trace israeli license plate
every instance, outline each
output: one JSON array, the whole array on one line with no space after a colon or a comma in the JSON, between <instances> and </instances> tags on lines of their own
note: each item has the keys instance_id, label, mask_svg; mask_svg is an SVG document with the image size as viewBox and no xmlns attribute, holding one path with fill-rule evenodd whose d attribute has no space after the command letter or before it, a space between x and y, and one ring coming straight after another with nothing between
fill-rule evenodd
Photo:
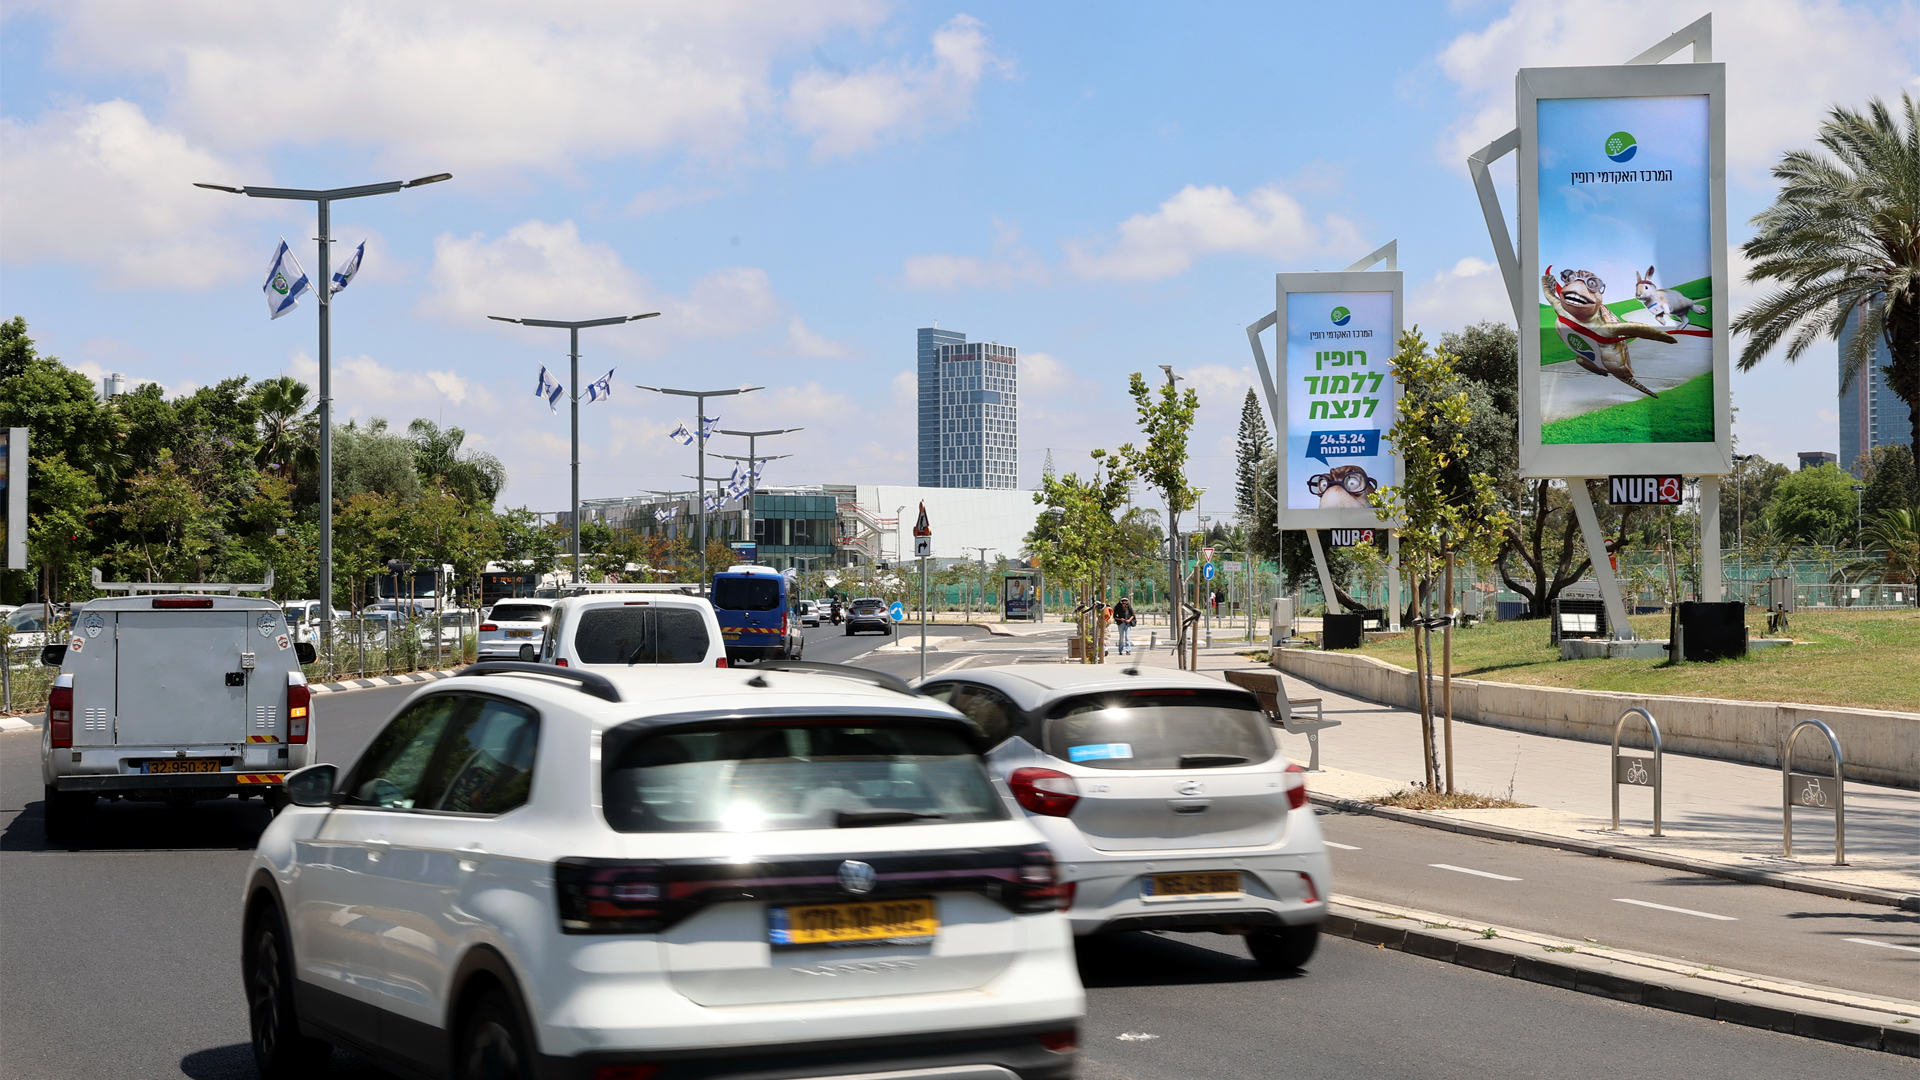
<instances>
[{"instance_id":1,"label":"israeli license plate","mask_svg":"<svg viewBox=\"0 0 1920 1080\"><path fill-rule=\"evenodd\" d=\"M1195 873L1162 874L1149 876L1145 895L1152 898L1219 896L1241 894L1243 890L1238 872L1199 872Z\"/></svg>"},{"instance_id":2,"label":"israeli license plate","mask_svg":"<svg viewBox=\"0 0 1920 1080\"><path fill-rule=\"evenodd\" d=\"M177 758L153 760L145 762L143 771L152 774L200 773L211 773L220 771L221 763L218 758Z\"/></svg>"},{"instance_id":3,"label":"israeli license plate","mask_svg":"<svg viewBox=\"0 0 1920 1080\"><path fill-rule=\"evenodd\" d=\"M931 941L940 927L932 898L789 906L769 908L769 942L775 946L826 946L848 944L913 944Z\"/></svg>"},{"instance_id":4,"label":"israeli license plate","mask_svg":"<svg viewBox=\"0 0 1920 1080\"><path fill-rule=\"evenodd\" d=\"M506 637L512 639L527 639L531 638L533 632L529 630L510 630L506 632Z\"/></svg>"}]
</instances>

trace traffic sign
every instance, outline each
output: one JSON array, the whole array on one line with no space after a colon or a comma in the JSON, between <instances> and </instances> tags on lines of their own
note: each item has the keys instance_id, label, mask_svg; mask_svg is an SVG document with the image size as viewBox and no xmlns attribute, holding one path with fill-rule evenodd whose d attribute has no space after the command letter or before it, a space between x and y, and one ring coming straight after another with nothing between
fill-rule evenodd
<instances>
[{"instance_id":1,"label":"traffic sign","mask_svg":"<svg viewBox=\"0 0 1920 1080\"><path fill-rule=\"evenodd\" d=\"M1237 573L1244 569L1243 563L1239 561L1233 561L1229 560L1222 563L1223 570L1229 573Z\"/></svg>"},{"instance_id":2,"label":"traffic sign","mask_svg":"<svg viewBox=\"0 0 1920 1080\"><path fill-rule=\"evenodd\" d=\"M906 613L903 604L897 601L890 606L889 613L890 619L896 623L905 621Z\"/></svg>"},{"instance_id":3,"label":"traffic sign","mask_svg":"<svg viewBox=\"0 0 1920 1080\"><path fill-rule=\"evenodd\" d=\"M1212 546L1203 547L1203 561L1208 562L1212 562L1215 555L1215 550Z\"/></svg>"},{"instance_id":4,"label":"traffic sign","mask_svg":"<svg viewBox=\"0 0 1920 1080\"><path fill-rule=\"evenodd\" d=\"M925 505L922 501L919 506L918 518L912 530L914 537L931 537L931 529Z\"/></svg>"},{"instance_id":5,"label":"traffic sign","mask_svg":"<svg viewBox=\"0 0 1920 1080\"><path fill-rule=\"evenodd\" d=\"M931 537L916 535L914 539L915 549L914 554L916 558L926 558L931 557Z\"/></svg>"},{"instance_id":6,"label":"traffic sign","mask_svg":"<svg viewBox=\"0 0 1920 1080\"><path fill-rule=\"evenodd\" d=\"M1211 562L1207 562L1202 569L1202 575L1205 580L1211 581L1215 574L1215 565Z\"/></svg>"}]
</instances>

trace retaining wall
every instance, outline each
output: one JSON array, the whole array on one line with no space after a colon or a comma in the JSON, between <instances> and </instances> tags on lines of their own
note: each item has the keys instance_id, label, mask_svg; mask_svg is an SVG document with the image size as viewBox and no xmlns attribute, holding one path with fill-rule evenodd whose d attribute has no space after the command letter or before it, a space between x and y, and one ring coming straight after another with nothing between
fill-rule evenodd
<instances>
[{"instance_id":1,"label":"retaining wall","mask_svg":"<svg viewBox=\"0 0 1920 1080\"><path fill-rule=\"evenodd\" d=\"M1848 780L1920 789L1920 714L1782 703L1615 693L1502 683L1454 677L1451 685L1455 719L1556 737L1610 744L1616 722L1626 709L1639 706L1652 713L1660 725L1665 749L1678 753L1778 767L1783 741L1794 724L1803 719L1822 719L1840 739ZM1408 709L1418 709L1414 672L1361 654L1300 649L1280 649L1275 666L1285 672L1342 694ZM1831 771L1831 760L1824 740L1816 730L1802 735L1795 754L1796 771ZM1626 740L1644 746L1644 725L1631 725ZM1434 679L1436 702L1441 682Z\"/></svg>"}]
</instances>

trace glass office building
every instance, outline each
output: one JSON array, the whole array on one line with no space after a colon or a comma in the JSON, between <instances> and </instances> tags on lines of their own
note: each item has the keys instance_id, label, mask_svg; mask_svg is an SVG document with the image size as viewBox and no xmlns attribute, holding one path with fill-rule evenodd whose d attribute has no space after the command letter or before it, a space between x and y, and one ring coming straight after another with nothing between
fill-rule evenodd
<instances>
[{"instance_id":1,"label":"glass office building","mask_svg":"<svg viewBox=\"0 0 1920 1080\"><path fill-rule=\"evenodd\" d=\"M1913 446L1914 434L1908 407L1888 385L1882 369L1891 364L1890 352L1884 339L1876 341L1872 357L1850 385L1839 393L1839 466L1852 471L1861 456L1876 447L1894 444ZM1857 331L1858 317L1857 312L1843 328L1839 355L1844 355Z\"/></svg>"},{"instance_id":2,"label":"glass office building","mask_svg":"<svg viewBox=\"0 0 1920 1080\"><path fill-rule=\"evenodd\" d=\"M1018 415L1017 348L993 343L968 343L956 332L922 328L920 333L921 361L919 372L920 428L920 486L956 488L1011 489L1017 487ZM928 408L929 397L934 402L931 415ZM931 365L926 361L931 346Z\"/></svg>"},{"instance_id":3,"label":"glass office building","mask_svg":"<svg viewBox=\"0 0 1920 1080\"><path fill-rule=\"evenodd\" d=\"M965 344L965 333L935 328L922 328L917 331L918 485L925 487L941 487L941 399L939 366L941 346Z\"/></svg>"}]
</instances>

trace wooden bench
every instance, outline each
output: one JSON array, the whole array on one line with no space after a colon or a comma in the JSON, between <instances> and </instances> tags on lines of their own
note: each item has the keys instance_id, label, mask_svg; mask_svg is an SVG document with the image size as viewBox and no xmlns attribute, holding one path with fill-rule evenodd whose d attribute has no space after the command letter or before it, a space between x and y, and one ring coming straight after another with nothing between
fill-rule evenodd
<instances>
[{"instance_id":1,"label":"wooden bench","mask_svg":"<svg viewBox=\"0 0 1920 1080\"><path fill-rule=\"evenodd\" d=\"M1320 771L1318 731L1342 724L1337 720L1327 720L1324 716L1323 699L1318 697L1286 698L1281 696L1282 686L1280 674L1274 670L1257 669L1253 670L1229 670L1224 673L1227 681L1252 692L1271 723L1292 734L1306 734L1310 745L1309 771ZM1312 720L1294 718L1294 706L1310 706L1316 711Z\"/></svg>"}]
</instances>

